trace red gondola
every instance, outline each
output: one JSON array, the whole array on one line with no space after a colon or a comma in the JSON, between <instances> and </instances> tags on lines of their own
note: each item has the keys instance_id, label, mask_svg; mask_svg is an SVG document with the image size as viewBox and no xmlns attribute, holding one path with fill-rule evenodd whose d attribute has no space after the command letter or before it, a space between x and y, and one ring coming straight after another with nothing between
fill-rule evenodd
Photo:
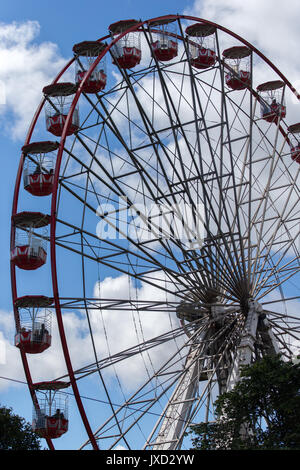
<instances>
[{"instance_id":1,"label":"red gondola","mask_svg":"<svg viewBox=\"0 0 300 470\"><path fill-rule=\"evenodd\" d=\"M49 224L50 216L36 212L21 212L14 216L13 221L16 229L15 236L15 242L11 252L11 259L13 263L21 269L26 270L33 270L37 269L45 264L47 256L45 244L44 234L38 236L35 230L39 231L39 229L44 228Z\"/></svg>"},{"instance_id":2,"label":"red gondola","mask_svg":"<svg viewBox=\"0 0 300 470\"><path fill-rule=\"evenodd\" d=\"M60 145L56 142L45 141L43 142L36 142L28 144L22 147L22 150L25 156L23 175L24 187L26 191L35 196L46 196L51 194L52 192L54 180L54 170L55 152Z\"/></svg>"},{"instance_id":3,"label":"red gondola","mask_svg":"<svg viewBox=\"0 0 300 470\"><path fill-rule=\"evenodd\" d=\"M58 438L68 431L68 420L63 417L60 418L55 416L51 416L37 415L37 423L34 428L34 430L39 436L43 438L54 439ZM58 417L61 414L58 408L57 413Z\"/></svg>"},{"instance_id":4,"label":"red gondola","mask_svg":"<svg viewBox=\"0 0 300 470\"><path fill-rule=\"evenodd\" d=\"M166 43L160 40L156 40L156 41L152 43L153 54L156 58L158 60L163 62L165 61L169 61L176 57L178 53L178 49L177 42L170 39L168 39Z\"/></svg>"},{"instance_id":5,"label":"red gondola","mask_svg":"<svg viewBox=\"0 0 300 470\"><path fill-rule=\"evenodd\" d=\"M188 43L189 47L189 53L190 59L192 66L198 69L206 69L212 67L216 63L215 40L215 32L216 28L212 25L197 23L186 28L186 33L189 38L191 38Z\"/></svg>"},{"instance_id":6,"label":"red gondola","mask_svg":"<svg viewBox=\"0 0 300 470\"><path fill-rule=\"evenodd\" d=\"M251 85L250 60L251 50L244 46L235 46L230 48L223 51L224 64L225 68L225 82L227 86L231 89L236 91L245 89Z\"/></svg>"},{"instance_id":7,"label":"red gondola","mask_svg":"<svg viewBox=\"0 0 300 470\"><path fill-rule=\"evenodd\" d=\"M46 127L49 132L56 136L61 136L66 123L72 100L70 97L76 93L77 85L70 83L58 83L50 85L43 88L43 93L47 98L48 102L45 107L46 117ZM78 107L75 107L66 132L67 137L73 134L79 129L79 114Z\"/></svg>"},{"instance_id":8,"label":"red gondola","mask_svg":"<svg viewBox=\"0 0 300 470\"><path fill-rule=\"evenodd\" d=\"M52 192L54 178L53 171L49 173L45 173L39 172L39 168L32 173L27 176L26 181L26 185L25 189L33 195L38 196L43 196L50 195Z\"/></svg>"},{"instance_id":9,"label":"red gondola","mask_svg":"<svg viewBox=\"0 0 300 470\"><path fill-rule=\"evenodd\" d=\"M286 108L284 100L283 92L284 88L284 82L279 80L275 80L277 81L272 81L261 84L257 87L261 108L261 117L266 121L270 123L276 123L281 119L286 117Z\"/></svg>"},{"instance_id":10,"label":"red gondola","mask_svg":"<svg viewBox=\"0 0 300 470\"><path fill-rule=\"evenodd\" d=\"M15 336L15 346L29 354L36 354L41 353L50 347L51 343L51 311L47 308L53 304L53 299L43 296L25 296L16 299L15 306L18 310L19 318L16 335Z\"/></svg>"},{"instance_id":11,"label":"red gondola","mask_svg":"<svg viewBox=\"0 0 300 470\"><path fill-rule=\"evenodd\" d=\"M94 63L95 59L106 47L104 43L93 41L85 41L74 45L73 50L77 57L76 66L76 84L80 85L84 79L89 69ZM106 85L107 77L105 64L105 60L103 57L97 65L88 79L84 83L83 88L83 92L89 94L94 94L103 90Z\"/></svg>"},{"instance_id":12,"label":"red gondola","mask_svg":"<svg viewBox=\"0 0 300 470\"><path fill-rule=\"evenodd\" d=\"M51 382L43 382L37 383L33 386L37 393L37 398L38 402L34 408L34 413L32 425L33 431L41 437L48 439L55 439L60 437L68 431L68 425L69 423L68 418L67 395L60 392L60 390L69 386L69 383L58 381L53 381Z\"/></svg>"},{"instance_id":13,"label":"red gondola","mask_svg":"<svg viewBox=\"0 0 300 470\"><path fill-rule=\"evenodd\" d=\"M135 31L126 34L116 42L112 48L113 60L113 64L118 66L122 69L130 69L134 67L140 63L141 59L141 50L140 33ZM113 37L124 32L135 25L138 24L138 20L122 20L124 21L119 21L110 25L109 30Z\"/></svg>"},{"instance_id":14,"label":"red gondola","mask_svg":"<svg viewBox=\"0 0 300 470\"><path fill-rule=\"evenodd\" d=\"M163 20L159 20L149 23L149 25L151 28L151 41L152 51L155 58L159 61L165 62L171 60L177 56L178 52L178 47L176 31L176 24L174 19L165 19Z\"/></svg>"}]
</instances>

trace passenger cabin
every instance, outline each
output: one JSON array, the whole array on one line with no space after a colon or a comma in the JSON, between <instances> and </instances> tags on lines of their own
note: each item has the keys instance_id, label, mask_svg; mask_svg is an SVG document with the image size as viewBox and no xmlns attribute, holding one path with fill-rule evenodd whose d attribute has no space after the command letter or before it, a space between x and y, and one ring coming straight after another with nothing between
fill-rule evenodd
<instances>
[{"instance_id":1,"label":"passenger cabin","mask_svg":"<svg viewBox=\"0 0 300 470\"><path fill-rule=\"evenodd\" d=\"M55 439L60 437L68 431L68 396L60 390L69 387L69 383L61 381L47 381L34 384L33 387L36 392L37 401L34 405L32 427L33 431L41 437L47 439Z\"/></svg>"},{"instance_id":2,"label":"passenger cabin","mask_svg":"<svg viewBox=\"0 0 300 470\"><path fill-rule=\"evenodd\" d=\"M260 103L261 109L261 117L266 121L270 123L277 123L282 119L286 117L286 107L284 99L284 82L279 80L274 80L276 81L271 81L260 84L257 88L258 98Z\"/></svg>"},{"instance_id":3,"label":"passenger cabin","mask_svg":"<svg viewBox=\"0 0 300 470\"><path fill-rule=\"evenodd\" d=\"M52 84L43 88L43 92L47 100L47 103L45 107L46 119L46 125L47 131L58 137L62 136L71 106L73 100L73 96L77 89L77 85L67 82L60 83ZM74 109L66 130L66 136L69 136L75 133L79 128L79 114L78 105Z\"/></svg>"},{"instance_id":4,"label":"passenger cabin","mask_svg":"<svg viewBox=\"0 0 300 470\"><path fill-rule=\"evenodd\" d=\"M187 35L188 39L188 47L189 55L192 66L198 69L207 69L214 66L216 62L215 39L215 34L216 28L212 25L201 23L196 23L187 27L185 31Z\"/></svg>"},{"instance_id":5,"label":"passenger cabin","mask_svg":"<svg viewBox=\"0 0 300 470\"><path fill-rule=\"evenodd\" d=\"M25 296L16 299L15 303L18 313L17 330L15 336L15 346L26 353L31 354L37 354L41 353L50 347L51 343L51 310L48 308L53 304L53 299L43 296Z\"/></svg>"},{"instance_id":6,"label":"passenger cabin","mask_svg":"<svg viewBox=\"0 0 300 470\"><path fill-rule=\"evenodd\" d=\"M114 23L109 26L109 32L111 33L113 41L117 36L121 36L112 47L111 51L113 58L112 63L122 69L131 69L140 63L141 59L141 42L140 33L136 31L125 33L128 29L132 28L139 23L138 20L125 20Z\"/></svg>"},{"instance_id":7,"label":"passenger cabin","mask_svg":"<svg viewBox=\"0 0 300 470\"><path fill-rule=\"evenodd\" d=\"M23 146L22 151L24 155L23 180L25 190L35 196L46 196L52 193L54 181L54 169L56 156L56 152L59 146L58 142L45 141L41 142L34 142Z\"/></svg>"},{"instance_id":8,"label":"passenger cabin","mask_svg":"<svg viewBox=\"0 0 300 470\"><path fill-rule=\"evenodd\" d=\"M106 46L105 44L97 41L85 41L74 45L73 50L76 57L76 64L75 81L78 86L83 82L82 91L88 94L93 94L98 93L104 89L107 81L106 62L104 56L94 67L94 63L96 59L104 50ZM91 74L85 79L91 67L93 67Z\"/></svg>"},{"instance_id":9,"label":"passenger cabin","mask_svg":"<svg viewBox=\"0 0 300 470\"><path fill-rule=\"evenodd\" d=\"M299 164L300 164L300 123L295 123L297 124L290 125L288 128L288 138L291 152L291 156L292 160Z\"/></svg>"},{"instance_id":10,"label":"passenger cabin","mask_svg":"<svg viewBox=\"0 0 300 470\"><path fill-rule=\"evenodd\" d=\"M235 91L243 90L251 86L251 82L250 61L251 51L248 47L244 46L234 46L223 51L224 70L225 76L225 82L228 88Z\"/></svg>"},{"instance_id":11,"label":"passenger cabin","mask_svg":"<svg viewBox=\"0 0 300 470\"><path fill-rule=\"evenodd\" d=\"M47 256L46 247L46 243L47 227L50 221L50 216L37 212L21 212L12 217L15 228L15 233L13 246L11 250L11 260L18 268L25 270L34 270L39 268L45 264Z\"/></svg>"},{"instance_id":12,"label":"passenger cabin","mask_svg":"<svg viewBox=\"0 0 300 470\"><path fill-rule=\"evenodd\" d=\"M159 61L164 62L169 61L175 58L178 54L178 49L177 32L176 23L174 19L160 19L149 23L149 27L151 38L152 55Z\"/></svg>"}]
</instances>

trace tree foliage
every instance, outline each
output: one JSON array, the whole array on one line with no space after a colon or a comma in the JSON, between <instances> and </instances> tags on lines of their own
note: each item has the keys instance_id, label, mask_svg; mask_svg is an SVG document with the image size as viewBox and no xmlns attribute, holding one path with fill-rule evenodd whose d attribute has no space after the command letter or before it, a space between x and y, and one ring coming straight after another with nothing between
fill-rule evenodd
<instances>
[{"instance_id":1,"label":"tree foliage","mask_svg":"<svg viewBox=\"0 0 300 470\"><path fill-rule=\"evenodd\" d=\"M211 423L201 423L191 427L189 433L192 438L193 447L200 450L238 450L242 449L255 450L259 449L272 450L279 449L300 450L300 363L285 362L278 356L267 356L253 364L242 368L241 379L237 384L234 389L219 396L215 403L218 419Z\"/></svg>"},{"instance_id":2,"label":"tree foliage","mask_svg":"<svg viewBox=\"0 0 300 470\"><path fill-rule=\"evenodd\" d=\"M40 441L37 435L33 432L30 424L25 421L25 419L13 413L12 409L0 405L0 450L40 450Z\"/></svg>"}]
</instances>

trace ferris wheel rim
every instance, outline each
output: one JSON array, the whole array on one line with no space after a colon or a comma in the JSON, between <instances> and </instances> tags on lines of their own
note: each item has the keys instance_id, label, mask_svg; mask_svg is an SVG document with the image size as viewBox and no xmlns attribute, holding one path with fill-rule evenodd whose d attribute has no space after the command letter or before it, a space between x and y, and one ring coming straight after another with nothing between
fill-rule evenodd
<instances>
[{"instance_id":1,"label":"ferris wheel rim","mask_svg":"<svg viewBox=\"0 0 300 470\"><path fill-rule=\"evenodd\" d=\"M58 316L59 331L69 374L71 384L75 395L79 394L76 390L77 386L73 371L71 360L68 359L69 353L67 340L64 335L64 326L63 326L57 277L56 256L56 222L57 194L59 182L59 175L62 157L68 124L69 124L76 105L83 91L84 84L88 79L99 62L110 50L117 41L123 36L129 32L134 31L159 19L189 20L209 24L229 34L243 43L262 58L283 80L293 93L300 99L300 96L290 83L272 63L259 51L253 46L238 35L220 25L207 20L190 16L180 15L169 15L138 22L114 39L98 56L75 93L69 113L65 123L63 132L61 136L56 162L54 180L54 189L52 194L51 207L51 211L50 254L52 275L53 295L55 305L55 309ZM21 177L24 160L24 154L21 159L17 176L12 213L14 216L17 212L17 209ZM25 145L30 145L30 140L39 115L43 108L45 101L45 97L41 102L37 110L27 135ZM21 353L28 384L32 395L34 392L34 385L32 381L27 360L26 355ZM17 299L17 289L14 265L11 270L13 299ZM53 83L57 83L60 78L73 62L76 58L72 58L55 79ZM94 435L90 429L88 434L92 443ZM11 241L13 245L14 236L12 229ZM94 441L94 449L98 448L96 441ZM52 448L53 444L49 442L49 447ZM14 316L18 315L16 310ZM83 409L83 416L86 416Z\"/></svg>"}]
</instances>

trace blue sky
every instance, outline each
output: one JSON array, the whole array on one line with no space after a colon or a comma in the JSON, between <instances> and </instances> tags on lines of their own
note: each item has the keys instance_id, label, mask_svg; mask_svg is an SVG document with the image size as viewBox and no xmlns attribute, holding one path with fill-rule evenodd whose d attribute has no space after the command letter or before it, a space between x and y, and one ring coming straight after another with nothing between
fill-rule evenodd
<instances>
[{"instance_id":1,"label":"blue sky","mask_svg":"<svg viewBox=\"0 0 300 470\"><path fill-rule=\"evenodd\" d=\"M39 2L35 0L29 0L25 2L21 0L14 0L10 2L3 2L1 9L1 22L7 22L16 21L37 20L41 25L41 32L39 37L39 41L53 41L58 44L62 54L67 56L70 52L74 43L79 42L84 38L90 38L101 37L107 30L108 25L120 19L132 18L139 19L145 19L170 14L182 13L185 9L194 3L191 1L152 0L151 2L132 0L116 1L112 3L108 2L92 0L87 4L78 0L62 2L58 0Z\"/></svg>"},{"instance_id":2,"label":"blue sky","mask_svg":"<svg viewBox=\"0 0 300 470\"><path fill-rule=\"evenodd\" d=\"M8 336L12 332L8 324L12 309L9 264L10 217L15 180L22 146L32 117L38 103L41 86L47 85L72 55L72 48L75 43L90 39L97 39L105 35L110 24L120 19L134 18L143 20L162 15L189 12L232 28L259 48L274 61L279 68L284 71L292 83L300 82L300 64L287 53L299 44L300 36L295 11L299 11L298 2L293 0L289 3L295 7L278 15L279 1L267 0L262 6L259 1L221 0L186 1L180 0L154 0L145 2L141 0L117 0L110 2L91 0L87 2L76 0L25 0L4 0L1 6L0 31L0 80L7 80L7 102L0 105L0 127L2 174L0 189L0 215L1 219L0 240L1 261L0 266L1 289L0 294L0 328L7 341L14 339ZM32 412L32 406L26 386L2 387L0 381L0 403L7 406L12 406L15 411L30 421ZM22 380L19 362L12 363L7 359L10 364L9 377ZM22 75L18 61L18 49L25 58L23 68L30 67L26 74ZM66 448L72 447L71 441L73 432L57 447ZM72 423L73 429L80 428L78 414L74 410ZM295 119L298 114L297 103L290 100L289 104ZM10 45L15 39L13 59L10 63ZM14 38L5 36L5 31L15 32L19 36ZM7 367L2 367L0 361L0 375L8 375ZM277 25L280 35L273 29L274 21ZM38 77L44 77L48 82L43 84ZM24 88L24 82L28 88Z\"/></svg>"}]
</instances>

